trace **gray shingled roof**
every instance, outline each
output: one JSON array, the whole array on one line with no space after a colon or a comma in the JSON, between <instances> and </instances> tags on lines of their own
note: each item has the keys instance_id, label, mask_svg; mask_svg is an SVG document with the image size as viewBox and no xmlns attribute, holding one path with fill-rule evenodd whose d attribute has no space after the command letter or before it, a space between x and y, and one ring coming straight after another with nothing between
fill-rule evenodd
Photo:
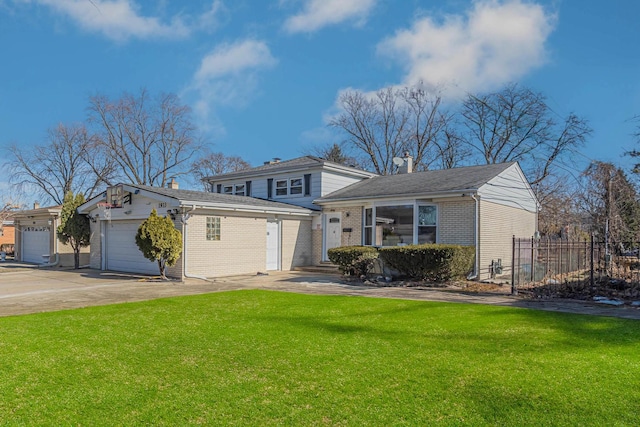
<instances>
[{"instance_id":1,"label":"gray shingled roof","mask_svg":"<svg viewBox=\"0 0 640 427\"><path fill-rule=\"evenodd\" d=\"M250 207L268 208L290 210L311 211L309 209L295 205L285 203L277 202L251 197L222 194L200 191L173 189L134 184L126 184L132 187L179 200L206 203L217 203L235 205Z\"/></svg>"},{"instance_id":2,"label":"gray shingled roof","mask_svg":"<svg viewBox=\"0 0 640 427\"><path fill-rule=\"evenodd\" d=\"M240 171L211 176L204 178L205 181L218 181L248 175L254 175L258 174L285 171L289 169L294 169L307 168L325 165L333 165L340 168L344 168L355 172L368 173L368 172L354 167L348 166L333 162L328 161L318 157L308 155L288 160L280 161L276 163L266 164Z\"/></svg>"},{"instance_id":3,"label":"gray shingled roof","mask_svg":"<svg viewBox=\"0 0 640 427\"><path fill-rule=\"evenodd\" d=\"M466 190L476 190L514 164L515 162L437 170L374 177L367 179L329 194L317 200L318 203L350 199L357 199L387 197L409 195L424 195L444 193Z\"/></svg>"}]
</instances>

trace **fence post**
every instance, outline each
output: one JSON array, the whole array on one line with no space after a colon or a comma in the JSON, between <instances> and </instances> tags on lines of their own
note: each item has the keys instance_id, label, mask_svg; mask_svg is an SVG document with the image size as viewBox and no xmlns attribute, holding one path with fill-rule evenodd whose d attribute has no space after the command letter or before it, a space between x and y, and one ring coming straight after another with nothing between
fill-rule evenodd
<instances>
[{"instance_id":1,"label":"fence post","mask_svg":"<svg viewBox=\"0 0 640 427\"><path fill-rule=\"evenodd\" d=\"M594 243L593 232L590 237L590 284L592 288L595 286L594 277Z\"/></svg>"},{"instance_id":2,"label":"fence post","mask_svg":"<svg viewBox=\"0 0 640 427\"><path fill-rule=\"evenodd\" d=\"M513 295L517 295L517 288L515 279L516 275L515 273L516 269L515 261L515 252L516 252L515 248L516 238L514 234L512 237L512 257L511 288L511 294Z\"/></svg>"}]
</instances>

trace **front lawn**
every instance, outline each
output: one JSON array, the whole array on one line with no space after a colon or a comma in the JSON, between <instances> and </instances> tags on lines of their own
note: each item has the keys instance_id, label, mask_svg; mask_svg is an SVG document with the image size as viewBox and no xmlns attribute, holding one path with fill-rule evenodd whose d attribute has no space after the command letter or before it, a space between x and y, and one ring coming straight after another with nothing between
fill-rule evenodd
<instances>
[{"instance_id":1,"label":"front lawn","mask_svg":"<svg viewBox=\"0 0 640 427\"><path fill-rule=\"evenodd\" d=\"M501 307L334 296L315 296L263 291L238 291L4 318L0 318L0 425L328 425L638 425L640 420L640 321L584 316Z\"/></svg>"}]
</instances>

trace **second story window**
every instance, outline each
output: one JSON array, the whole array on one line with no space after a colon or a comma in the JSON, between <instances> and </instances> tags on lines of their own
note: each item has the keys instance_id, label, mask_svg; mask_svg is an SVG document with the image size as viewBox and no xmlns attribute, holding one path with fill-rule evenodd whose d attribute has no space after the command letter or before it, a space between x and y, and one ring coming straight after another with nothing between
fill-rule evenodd
<instances>
[{"instance_id":1,"label":"second story window","mask_svg":"<svg viewBox=\"0 0 640 427\"><path fill-rule=\"evenodd\" d=\"M277 180L276 183L276 196L286 196L288 193L288 180Z\"/></svg>"},{"instance_id":2,"label":"second story window","mask_svg":"<svg viewBox=\"0 0 640 427\"><path fill-rule=\"evenodd\" d=\"M291 195L295 195L302 194L302 179L300 178L290 179L290 193Z\"/></svg>"},{"instance_id":3,"label":"second story window","mask_svg":"<svg viewBox=\"0 0 640 427\"><path fill-rule=\"evenodd\" d=\"M245 194L245 185L243 184L237 184L239 185L235 185L235 189L234 194L237 195L244 196Z\"/></svg>"},{"instance_id":4,"label":"second story window","mask_svg":"<svg viewBox=\"0 0 640 427\"><path fill-rule=\"evenodd\" d=\"M226 194L233 194L233 186L231 185L225 185L223 188L223 193Z\"/></svg>"},{"instance_id":5,"label":"second story window","mask_svg":"<svg viewBox=\"0 0 640 427\"><path fill-rule=\"evenodd\" d=\"M275 180L275 196L299 195L303 194L303 178L292 178L290 179Z\"/></svg>"}]
</instances>

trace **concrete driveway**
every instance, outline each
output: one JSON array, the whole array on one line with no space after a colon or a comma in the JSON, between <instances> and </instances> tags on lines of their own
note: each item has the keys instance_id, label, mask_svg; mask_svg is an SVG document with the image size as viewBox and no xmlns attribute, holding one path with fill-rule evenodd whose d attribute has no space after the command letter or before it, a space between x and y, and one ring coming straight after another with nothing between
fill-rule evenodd
<instances>
[{"instance_id":1,"label":"concrete driveway","mask_svg":"<svg viewBox=\"0 0 640 427\"><path fill-rule=\"evenodd\" d=\"M110 304L149 300L167 297L246 289L260 289L311 294L360 296L448 302L488 304L584 314L640 319L640 309L628 306L612 307L583 301L531 301L501 294L478 293L426 288L382 287L363 286L345 282L337 275L308 272L277 272L266 275L252 275L221 278L210 281L194 279L185 282L163 281L153 277L87 269L77 270L41 269L31 265L12 262L0 263L0 317Z\"/></svg>"}]
</instances>

